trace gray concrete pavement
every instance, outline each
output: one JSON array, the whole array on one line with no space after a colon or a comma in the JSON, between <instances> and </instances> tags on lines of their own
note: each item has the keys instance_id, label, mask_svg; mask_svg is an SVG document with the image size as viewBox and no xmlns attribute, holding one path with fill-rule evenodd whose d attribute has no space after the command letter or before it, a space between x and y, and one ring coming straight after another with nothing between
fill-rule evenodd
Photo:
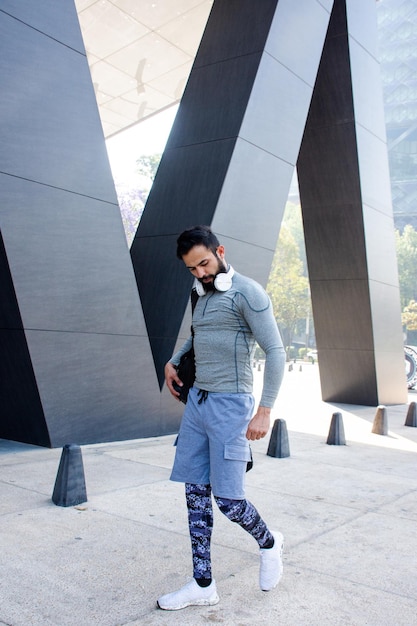
<instances>
[{"instance_id":1,"label":"gray concrete pavement","mask_svg":"<svg viewBox=\"0 0 417 626\"><path fill-rule=\"evenodd\" d=\"M16 626L91 626L200 625L216 623L228 626L275 624L282 626L350 625L361 626L410 626L417 623L417 428L404 427L407 405L387 407L389 432L387 437L370 433L376 408L321 403L317 365L304 364L287 373L272 417L286 419L292 456L282 460L266 456L269 437L253 445L255 467L247 476L247 494L273 529L282 530L286 539L283 579L277 589L265 594L258 589L258 551L252 539L216 511L212 558L221 603L212 607L192 607L173 613L156 609L156 598L184 584L192 569L182 485L171 483L168 477L174 454L173 436L82 447L88 501L76 507L57 507L50 501L62 452L0 440L0 624ZM331 417L334 411L342 412L347 446L326 446ZM410 392L409 401L417 400L417 394Z\"/></svg>"}]
</instances>

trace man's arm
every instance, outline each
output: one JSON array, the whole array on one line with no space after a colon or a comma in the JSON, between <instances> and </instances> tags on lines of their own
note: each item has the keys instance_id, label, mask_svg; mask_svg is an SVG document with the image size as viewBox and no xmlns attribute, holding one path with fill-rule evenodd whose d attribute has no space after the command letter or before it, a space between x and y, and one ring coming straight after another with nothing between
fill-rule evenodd
<instances>
[{"instance_id":1,"label":"man's arm","mask_svg":"<svg viewBox=\"0 0 417 626\"><path fill-rule=\"evenodd\" d=\"M246 300L244 316L257 342L265 353L265 365L261 398L259 406L248 426L246 437L252 441L260 439L266 436L270 427L270 418L271 410L276 399L283 377L285 365L285 352L282 341L273 312L271 301L264 290L260 286L255 301Z\"/></svg>"},{"instance_id":2,"label":"man's arm","mask_svg":"<svg viewBox=\"0 0 417 626\"><path fill-rule=\"evenodd\" d=\"M258 440L266 436L269 430L270 426L270 420L271 408L259 406L256 413L249 423L246 434L246 438L251 441Z\"/></svg>"}]
</instances>

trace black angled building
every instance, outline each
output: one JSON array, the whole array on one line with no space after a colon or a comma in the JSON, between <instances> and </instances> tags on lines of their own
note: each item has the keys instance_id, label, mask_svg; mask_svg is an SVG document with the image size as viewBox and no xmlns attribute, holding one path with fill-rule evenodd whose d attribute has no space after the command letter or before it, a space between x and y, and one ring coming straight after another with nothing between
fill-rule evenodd
<instances>
[{"instance_id":1,"label":"black angled building","mask_svg":"<svg viewBox=\"0 0 417 626\"><path fill-rule=\"evenodd\" d=\"M79 14L73 0L43 2L3 0L0 7L0 437L51 447L161 435L177 431L182 408L172 400L163 383L163 364L190 330L189 275L175 257L176 235L195 222L212 224L235 268L266 285L294 169L298 172L323 400L368 405L405 403L406 397L399 291L382 92L379 69L376 0L214 0L194 61L190 49L181 49L180 30L170 22L157 25L147 3L78 1ZM179 67L190 67L177 116L129 254L105 146L105 134L143 116L143 112L178 97ZM96 28L96 15L110 9L98 50L88 59L80 26ZM194 1L181 24L188 24L191 32L200 8ZM114 54L108 47L116 40L124 46ZM151 52L165 51L155 63ZM80 21L81 8L92 13ZM163 2L154 4L162 16ZM120 38L121 23L128 28ZM114 84L122 91L112 94Z\"/></svg>"}]
</instances>

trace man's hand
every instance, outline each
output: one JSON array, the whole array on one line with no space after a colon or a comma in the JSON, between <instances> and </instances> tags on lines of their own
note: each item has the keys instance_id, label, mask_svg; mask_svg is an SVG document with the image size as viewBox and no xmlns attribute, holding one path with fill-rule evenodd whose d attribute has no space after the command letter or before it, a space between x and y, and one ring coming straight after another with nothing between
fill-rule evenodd
<instances>
[{"instance_id":1,"label":"man's hand","mask_svg":"<svg viewBox=\"0 0 417 626\"><path fill-rule=\"evenodd\" d=\"M258 440L266 436L269 430L270 426L270 417L271 409L267 407L260 406L254 416L249 423L246 435L246 438L251 441Z\"/></svg>"},{"instance_id":2,"label":"man's hand","mask_svg":"<svg viewBox=\"0 0 417 626\"><path fill-rule=\"evenodd\" d=\"M172 363L168 362L165 366L165 370L164 371L166 384L171 394L179 401L179 393L175 390L173 386L173 382L177 383L180 387L183 385L182 381L178 377L176 368Z\"/></svg>"}]
</instances>

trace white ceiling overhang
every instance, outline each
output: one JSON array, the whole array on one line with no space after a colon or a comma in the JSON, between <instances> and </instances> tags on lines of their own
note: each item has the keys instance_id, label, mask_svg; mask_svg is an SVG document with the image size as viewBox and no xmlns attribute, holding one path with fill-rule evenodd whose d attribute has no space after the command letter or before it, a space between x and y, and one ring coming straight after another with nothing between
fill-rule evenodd
<instances>
[{"instance_id":1,"label":"white ceiling overhang","mask_svg":"<svg viewBox=\"0 0 417 626\"><path fill-rule=\"evenodd\" d=\"M214 0L75 0L105 138L108 138L179 102L183 92Z\"/></svg>"}]
</instances>

